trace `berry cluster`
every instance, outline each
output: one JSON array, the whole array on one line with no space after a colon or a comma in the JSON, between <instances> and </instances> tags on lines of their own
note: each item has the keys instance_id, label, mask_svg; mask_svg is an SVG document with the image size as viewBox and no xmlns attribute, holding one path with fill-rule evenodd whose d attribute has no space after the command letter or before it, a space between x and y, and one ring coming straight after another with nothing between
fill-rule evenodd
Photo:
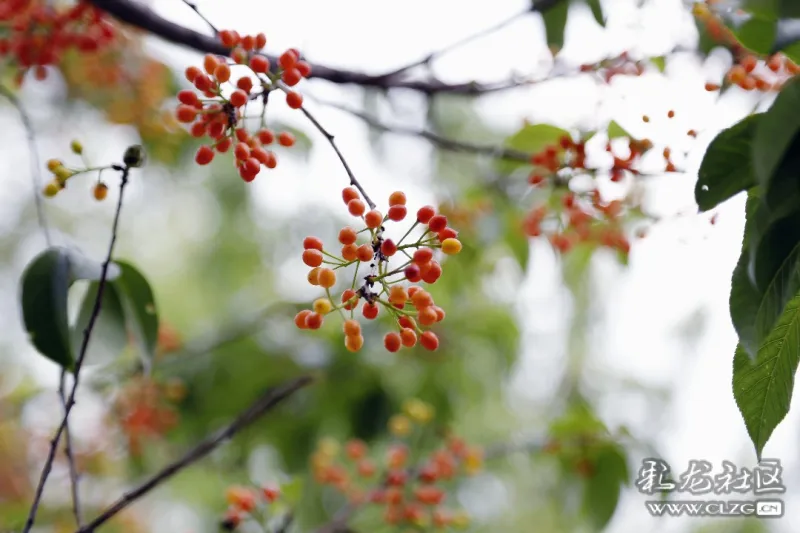
<instances>
[{"instance_id":1,"label":"berry cluster","mask_svg":"<svg viewBox=\"0 0 800 533\"><path fill-rule=\"evenodd\" d=\"M157 382L150 378L138 377L127 382L116 398L112 407L114 415L127 439L130 453L135 456L141 454L143 441L161 436L176 425L178 420L177 413L172 405L182 400L186 394L186 386L179 380L172 380L162 383Z\"/></svg>"},{"instance_id":2,"label":"berry cluster","mask_svg":"<svg viewBox=\"0 0 800 533\"><path fill-rule=\"evenodd\" d=\"M46 162L47 169L53 174L53 179L44 186L43 195L47 197L53 197L66 188L67 181L76 176L92 172L97 172L97 178L92 190L94 198L99 201L104 200L108 193L108 187L101 179L102 173L107 170L122 171L123 167L115 164L102 166L91 166L84 154L82 145L78 140L73 140L70 146L73 153L82 157L84 167L67 167L60 159L51 159ZM123 157L123 161L125 165L132 168L141 166L144 162L144 151L140 145L132 145L126 151Z\"/></svg>"},{"instance_id":3,"label":"berry cluster","mask_svg":"<svg viewBox=\"0 0 800 533\"><path fill-rule=\"evenodd\" d=\"M337 238L342 248L325 250L322 240L316 237L304 238L303 262L311 269L307 278L310 284L324 288L327 296L315 301L311 310L299 311L294 320L299 329L320 329L327 314L337 309L344 320L345 346L352 352L358 352L364 344L360 323L354 318L355 310L362 299L361 314L368 320L376 319L382 306L391 317L399 330L386 333L383 346L390 352L397 352L402 347L414 347L418 342L430 351L438 349L439 340L434 332L421 330L445 319L445 313L434 301L431 294L418 285L407 286L402 282L434 284L442 274L442 266L435 256L435 249L439 249L446 255L458 254L462 246L456 231L449 227L446 216L437 213L432 206L424 206L417 211L416 220L398 242L384 236L386 221L401 222L407 216L406 195L399 191L390 195L387 215L375 209L367 210L367 205L354 187L346 187L341 194L350 214L361 219L365 226L358 230L349 226L342 228ZM353 281L341 294L340 303L336 304L331 292L337 283L336 271L355 264L354 275L347 277ZM415 242L402 243L419 224L427 228ZM359 270L361 262L369 264L370 272L362 277L363 283L359 284ZM402 264L393 268L389 267L390 258L403 255L406 260ZM358 243L360 233L367 237L366 242ZM344 312L349 311L349 320Z\"/></svg>"},{"instance_id":4,"label":"berry cluster","mask_svg":"<svg viewBox=\"0 0 800 533\"><path fill-rule=\"evenodd\" d=\"M635 60L631 58L627 52L622 52L620 55L606 59L596 63L590 63L581 65L579 71L585 73L595 73L606 83L610 83L613 78L617 76L640 76L645 72L648 61L644 60Z\"/></svg>"},{"instance_id":5,"label":"berry cluster","mask_svg":"<svg viewBox=\"0 0 800 533\"><path fill-rule=\"evenodd\" d=\"M421 451L412 449L403 441L393 444L383 453L371 450L367 444L359 440L351 440L344 444L344 454L336 440L322 439L312 457L312 472L317 482L333 488L347 497L352 505L380 508L384 523L395 526L453 528L462 529L469 525L467 514L446 508L447 491L442 484L455 481L461 475L472 475L482 468L482 450L469 446L460 438L450 437L443 446L425 455L416 466L409 465L409 455ZM425 429L433 418L433 408L420 400L410 400L403 405L403 414L391 418L389 429L395 436L406 437Z\"/></svg>"},{"instance_id":6,"label":"berry cluster","mask_svg":"<svg viewBox=\"0 0 800 533\"><path fill-rule=\"evenodd\" d=\"M232 48L231 61L210 54L205 56L202 69L193 65L186 69L185 76L198 92L183 90L178 93L179 104L174 112L178 121L190 125L190 133L197 138L209 137L213 144L200 146L194 160L201 165L210 164L216 153L227 153L232 147L240 177L247 182L254 180L263 166L270 169L277 167L277 158L274 152L265 147L275 142L287 148L295 144L295 137L287 132L275 133L266 127L265 112L269 94L276 89L285 89L287 105L295 110L302 107L303 99L300 94L287 88L296 85L311 72L310 65L301 59L298 50L289 49L279 57L278 65L272 66L266 56L258 52L267 44L264 34L240 36L237 32L226 30L220 33L221 42ZM259 130L253 133L249 132L243 123L248 104L259 99L262 105ZM249 71L234 81L231 67L246 67ZM227 84L231 86L233 92L223 91ZM254 90L256 82L259 89Z\"/></svg>"},{"instance_id":7,"label":"berry cluster","mask_svg":"<svg viewBox=\"0 0 800 533\"><path fill-rule=\"evenodd\" d=\"M281 494L279 488L272 486L263 486L259 488L250 487L232 486L226 490L226 499L229 506L221 522L221 526L224 530L231 531L236 530L244 520L261 518L265 519L268 515L271 505L279 499Z\"/></svg>"},{"instance_id":8,"label":"berry cluster","mask_svg":"<svg viewBox=\"0 0 800 533\"><path fill-rule=\"evenodd\" d=\"M712 7L716 2L708 1L704 3L698 2L694 4L692 12L699 22L703 24L710 37L730 50L735 61L726 74L725 79L722 83L707 82L705 86L706 90L711 92L719 90L725 85L729 86L734 85L748 91L773 92L780 91L786 81L800 72L800 67L782 54L777 54L764 58L759 58L744 48L732 33L714 12Z\"/></svg>"},{"instance_id":9,"label":"berry cluster","mask_svg":"<svg viewBox=\"0 0 800 533\"><path fill-rule=\"evenodd\" d=\"M36 79L44 79L47 75L47 66L56 64L67 50L74 48L84 53L95 52L113 40L116 32L114 27L105 17L102 11L84 1L79 1L71 5L55 4L41 0L6 0L0 4L0 28L5 30L0 38L0 58L7 56L19 67L18 79L20 83L28 69L33 69Z\"/></svg>"}]
</instances>

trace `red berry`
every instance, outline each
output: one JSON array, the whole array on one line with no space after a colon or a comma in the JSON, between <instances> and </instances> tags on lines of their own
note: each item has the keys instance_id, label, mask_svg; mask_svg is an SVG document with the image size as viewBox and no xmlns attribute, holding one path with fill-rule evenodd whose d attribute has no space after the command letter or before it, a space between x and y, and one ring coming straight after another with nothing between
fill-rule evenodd
<instances>
[{"instance_id":1,"label":"red berry","mask_svg":"<svg viewBox=\"0 0 800 533\"><path fill-rule=\"evenodd\" d=\"M397 246L392 239L385 239L381 245L381 250L382 254L386 257L390 257L394 255L397 251Z\"/></svg>"},{"instance_id":2,"label":"red berry","mask_svg":"<svg viewBox=\"0 0 800 533\"><path fill-rule=\"evenodd\" d=\"M424 206L418 210L417 215L417 221L424 224L427 224L435 214L435 209L431 206Z\"/></svg>"},{"instance_id":3,"label":"red berry","mask_svg":"<svg viewBox=\"0 0 800 533\"><path fill-rule=\"evenodd\" d=\"M431 218L428 223L428 226L430 230L436 233L443 230L447 225L447 220L445 216L441 215L436 215Z\"/></svg>"},{"instance_id":4,"label":"red berry","mask_svg":"<svg viewBox=\"0 0 800 533\"><path fill-rule=\"evenodd\" d=\"M360 198L359 192L353 187L347 187L342 190L342 197L345 204L348 204L351 200Z\"/></svg>"},{"instance_id":5,"label":"red berry","mask_svg":"<svg viewBox=\"0 0 800 533\"><path fill-rule=\"evenodd\" d=\"M265 57L260 55L256 55L251 58L250 62L250 66L253 71L259 73L266 73L269 69L270 65L268 59Z\"/></svg>"},{"instance_id":6,"label":"red berry","mask_svg":"<svg viewBox=\"0 0 800 533\"><path fill-rule=\"evenodd\" d=\"M311 73L311 66L306 62L301 60L296 63L295 67L300 73L303 77L308 78Z\"/></svg>"},{"instance_id":7,"label":"red berry","mask_svg":"<svg viewBox=\"0 0 800 533\"><path fill-rule=\"evenodd\" d=\"M362 313L365 318L369 319L373 319L377 317L379 308L375 303L365 302L362 308Z\"/></svg>"},{"instance_id":8,"label":"red berry","mask_svg":"<svg viewBox=\"0 0 800 533\"><path fill-rule=\"evenodd\" d=\"M320 250L314 249L306 249L303 253L302 257L305 264L310 267L317 267L321 265L323 261L323 255Z\"/></svg>"},{"instance_id":9,"label":"red berry","mask_svg":"<svg viewBox=\"0 0 800 533\"><path fill-rule=\"evenodd\" d=\"M397 222L402 221L405 217L407 213L407 209L405 205L392 205L389 209L387 214L389 219Z\"/></svg>"},{"instance_id":10,"label":"red berry","mask_svg":"<svg viewBox=\"0 0 800 533\"><path fill-rule=\"evenodd\" d=\"M352 310L356 307L358 299L357 299L351 303L346 304L355 297L357 293L351 289L346 289L342 295L342 303L346 305L342 306L347 310Z\"/></svg>"},{"instance_id":11,"label":"red berry","mask_svg":"<svg viewBox=\"0 0 800 533\"><path fill-rule=\"evenodd\" d=\"M365 203L358 199L355 199L348 202L347 206L348 210L351 215L359 217L363 215L366 209Z\"/></svg>"},{"instance_id":12,"label":"red berry","mask_svg":"<svg viewBox=\"0 0 800 533\"><path fill-rule=\"evenodd\" d=\"M368 262L372 260L374 256L374 252L372 246L369 244L364 244L359 246L357 250L357 256L360 261L364 262Z\"/></svg>"},{"instance_id":13,"label":"red berry","mask_svg":"<svg viewBox=\"0 0 800 533\"><path fill-rule=\"evenodd\" d=\"M229 99L230 103L235 107L240 107L244 106L247 102L248 98L247 93L246 93L240 89L236 89L231 95Z\"/></svg>"},{"instance_id":14,"label":"red berry","mask_svg":"<svg viewBox=\"0 0 800 533\"><path fill-rule=\"evenodd\" d=\"M405 193L401 191L396 191L390 195L389 200L389 206L402 205L406 205L406 201L407 201Z\"/></svg>"},{"instance_id":15,"label":"red berry","mask_svg":"<svg viewBox=\"0 0 800 533\"><path fill-rule=\"evenodd\" d=\"M357 233L353 228L349 227L345 227L340 230L338 237L339 242L344 245L352 244L356 242L357 238Z\"/></svg>"},{"instance_id":16,"label":"red berry","mask_svg":"<svg viewBox=\"0 0 800 533\"><path fill-rule=\"evenodd\" d=\"M409 282L415 283L421 281L421 274L419 266L415 264L411 264L404 269L404 273Z\"/></svg>"},{"instance_id":17,"label":"red berry","mask_svg":"<svg viewBox=\"0 0 800 533\"><path fill-rule=\"evenodd\" d=\"M302 78L300 71L296 68L288 68L282 73L281 77L284 82L289 86L293 86L297 84Z\"/></svg>"},{"instance_id":18,"label":"red berry","mask_svg":"<svg viewBox=\"0 0 800 533\"><path fill-rule=\"evenodd\" d=\"M303 103L303 99L302 95L293 91L286 94L286 101L288 106L293 109L298 109L302 107Z\"/></svg>"},{"instance_id":19,"label":"red berry","mask_svg":"<svg viewBox=\"0 0 800 533\"><path fill-rule=\"evenodd\" d=\"M425 331L420 338L420 344L425 348L430 351L434 351L438 348L439 344L439 340L435 333L429 331Z\"/></svg>"},{"instance_id":20,"label":"red berry","mask_svg":"<svg viewBox=\"0 0 800 533\"><path fill-rule=\"evenodd\" d=\"M430 262L433 258L433 250L429 248L420 248L414 252L412 262L418 265L422 265Z\"/></svg>"},{"instance_id":21,"label":"red berry","mask_svg":"<svg viewBox=\"0 0 800 533\"><path fill-rule=\"evenodd\" d=\"M288 50L279 57L279 63L280 67L284 69L288 69L294 67L298 60L298 57L290 50Z\"/></svg>"},{"instance_id":22,"label":"red berry","mask_svg":"<svg viewBox=\"0 0 800 533\"><path fill-rule=\"evenodd\" d=\"M295 143L295 137L291 133L287 132L281 132L278 136L278 141L280 145L286 147L292 147Z\"/></svg>"},{"instance_id":23,"label":"red berry","mask_svg":"<svg viewBox=\"0 0 800 533\"><path fill-rule=\"evenodd\" d=\"M384 340L384 345L387 351L392 352L396 352L402 347L402 342L400 334L394 332L390 332L385 335Z\"/></svg>"},{"instance_id":24,"label":"red berry","mask_svg":"<svg viewBox=\"0 0 800 533\"><path fill-rule=\"evenodd\" d=\"M260 142L265 145L268 145L274 142L275 137L273 132L268 129L262 129L256 134Z\"/></svg>"},{"instance_id":25,"label":"red berry","mask_svg":"<svg viewBox=\"0 0 800 533\"><path fill-rule=\"evenodd\" d=\"M371 229L375 229L379 227L382 223L383 219L383 215L378 211L374 209L366 213L365 218L365 222L367 227Z\"/></svg>"},{"instance_id":26,"label":"red berry","mask_svg":"<svg viewBox=\"0 0 800 533\"><path fill-rule=\"evenodd\" d=\"M209 146L203 145L198 150L195 156L195 161L200 165L204 165L208 164L212 161L214 156L214 152Z\"/></svg>"}]
</instances>

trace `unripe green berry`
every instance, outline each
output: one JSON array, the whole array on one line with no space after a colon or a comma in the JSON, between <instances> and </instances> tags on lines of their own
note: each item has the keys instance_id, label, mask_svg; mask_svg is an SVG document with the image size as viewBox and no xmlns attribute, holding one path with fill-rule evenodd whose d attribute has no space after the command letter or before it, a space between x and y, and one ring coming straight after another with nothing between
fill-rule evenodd
<instances>
[{"instance_id":1,"label":"unripe green berry","mask_svg":"<svg viewBox=\"0 0 800 533\"><path fill-rule=\"evenodd\" d=\"M53 172L59 182L63 183L75 173L65 167L61 166L61 167L56 168Z\"/></svg>"},{"instance_id":2,"label":"unripe green berry","mask_svg":"<svg viewBox=\"0 0 800 533\"><path fill-rule=\"evenodd\" d=\"M81 143L77 140L72 140L71 143L71 148L72 152L80 156L83 152L83 147Z\"/></svg>"}]
</instances>

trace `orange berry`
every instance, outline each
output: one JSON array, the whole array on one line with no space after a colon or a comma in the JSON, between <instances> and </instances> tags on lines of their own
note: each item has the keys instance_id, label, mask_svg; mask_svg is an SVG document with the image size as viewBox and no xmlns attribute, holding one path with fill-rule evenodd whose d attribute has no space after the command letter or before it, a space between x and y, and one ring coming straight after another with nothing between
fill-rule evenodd
<instances>
[{"instance_id":1,"label":"orange berry","mask_svg":"<svg viewBox=\"0 0 800 533\"><path fill-rule=\"evenodd\" d=\"M105 199L107 195L108 191L108 186L102 182L98 182L93 189L93 196L97 201L101 201Z\"/></svg>"},{"instance_id":2,"label":"orange berry","mask_svg":"<svg viewBox=\"0 0 800 533\"><path fill-rule=\"evenodd\" d=\"M384 345L387 351L394 353L398 351L402 345L402 341L399 333L394 332L390 332L385 335L384 340Z\"/></svg>"},{"instance_id":3,"label":"orange berry","mask_svg":"<svg viewBox=\"0 0 800 533\"><path fill-rule=\"evenodd\" d=\"M197 109L193 106L181 104L176 109L176 117L179 122L185 123L189 123L193 121L196 117L197 113Z\"/></svg>"},{"instance_id":4,"label":"orange berry","mask_svg":"<svg viewBox=\"0 0 800 533\"><path fill-rule=\"evenodd\" d=\"M323 244L321 240L317 237L311 236L307 236L303 241L303 245L304 249L314 249L322 251L323 249Z\"/></svg>"},{"instance_id":5,"label":"orange berry","mask_svg":"<svg viewBox=\"0 0 800 533\"><path fill-rule=\"evenodd\" d=\"M280 496L280 490L275 487L262 487L262 494L264 498L268 503L272 503L277 500Z\"/></svg>"},{"instance_id":6,"label":"orange berry","mask_svg":"<svg viewBox=\"0 0 800 533\"><path fill-rule=\"evenodd\" d=\"M346 205L352 200L360 198L359 192L356 188L352 187L345 187L342 191L342 196L343 200Z\"/></svg>"},{"instance_id":7,"label":"orange berry","mask_svg":"<svg viewBox=\"0 0 800 533\"><path fill-rule=\"evenodd\" d=\"M293 135L287 131L282 131L278 136L278 144L288 147L290 146L294 146L295 140L294 135Z\"/></svg>"},{"instance_id":8,"label":"orange berry","mask_svg":"<svg viewBox=\"0 0 800 533\"><path fill-rule=\"evenodd\" d=\"M292 67L292 68L285 69L281 76L282 80L289 86L293 86L297 84L302 78L300 71L296 68Z\"/></svg>"},{"instance_id":9,"label":"orange berry","mask_svg":"<svg viewBox=\"0 0 800 533\"><path fill-rule=\"evenodd\" d=\"M237 88L238 88L249 94L253 87L253 82L251 78L247 77L242 77L237 80L236 84Z\"/></svg>"},{"instance_id":10,"label":"orange berry","mask_svg":"<svg viewBox=\"0 0 800 533\"><path fill-rule=\"evenodd\" d=\"M365 222L367 227L371 229L375 229L379 227L382 223L383 219L383 215L379 211L375 210L371 210L365 214Z\"/></svg>"},{"instance_id":11,"label":"orange berry","mask_svg":"<svg viewBox=\"0 0 800 533\"><path fill-rule=\"evenodd\" d=\"M344 310L352 310L356 307L358 299L357 294L354 290L350 289L346 289L343 293L341 298ZM352 299L352 303L346 303L351 301Z\"/></svg>"},{"instance_id":12,"label":"orange berry","mask_svg":"<svg viewBox=\"0 0 800 533\"><path fill-rule=\"evenodd\" d=\"M204 58L203 65L206 73L213 75L217 67L220 63L216 56L212 54L207 54Z\"/></svg>"},{"instance_id":13,"label":"orange berry","mask_svg":"<svg viewBox=\"0 0 800 533\"><path fill-rule=\"evenodd\" d=\"M462 247L461 243L458 239L452 238L446 238L442 243L442 252L448 255L452 255L457 254L461 251Z\"/></svg>"},{"instance_id":14,"label":"orange berry","mask_svg":"<svg viewBox=\"0 0 800 533\"><path fill-rule=\"evenodd\" d=\"M747 77L747 73L745 69L740 65L734 65L728 72L727 76L730 82L738 85L742 83Z\"/></svg>"},{"instance_id":15,"label":"orange berry","mask_svg":"<svg viewBox=\"0 0 800 533\"><path fill-rule=\"evenodd\" d=\"M744 68L747 73L751 73L756 68L757 64L757 59L751 55L746 56L740 61L740 65Z\"/></svg>"},{"instance_id":16,"label":"orange berry","mask_svg":"<svg viewBox=\"0 0 800 533\"><path fill-rule=\"evenodd\" d=\"M392 257L398 250L397 246L392 239L385 239L381 245L381 253L386 257Z\"/></svg>"},{"instance_id":17,"label":"orange berry","mask_svg":"<svg viewBox=\"0 0 800 533\"><path fill-rule=\"evenodd\" d=\"M195 66L188 66L185 71L185 77L190 83L194 83L195 79L199 76L202 76L203 74L202 70Z\"/></svg>"},{"instance_id":18,"label":"orange berry","mask_svg":"<svg viewBox=\"0 0 800 533\"><path fill-rule=\"evenodd\" d=\"M434 215L428 222L428 226L430 230L436 233L444 229L447 225L447 218L443 215Z\"/></svg>"},{"instance_id":19,"label":"orange berry","mask_svg":"<svg viewBox=\"0 0 800 533\"><path fill-rule=\"evenodd\" d=\"M353 352L357 352L363 347L364 339L362 335L358 335L354 336L345 336L345 346L348 351Z\"/></svg>"},{"instance_id":20,"label":"orange berry","mask_svg":"<svg viewBox=\"0 0 800 533\"><path fill-rule=\"evenodd\" d=\"M312 249L304 250L302 257L304 263L308 266L313 267L317 267L321 265L323 261L323 255L320 250Z\"/></svg>"},{"instance_id":21,"label":"orange berry","mask_svg":"<svg viewBox=\"0 0 800 533\"><path fill-rule=\"evenodd\" d=\"M279 56L279 63L280 67L284 69L288 69L294 67L298 60L298 57L290 50L288 50Z\"/></svg>"},{"instance_id":22,"label":"orange berry","mask_svg":"<svg viewBox=\"0 0 800 533\"><path fill-rule=\"evenodd\" d=\"M308 78L312 70L310 64L304 61L300 60L295 65L295 67L300 73L303 77Z\"/></svg>"},{"instance_id":23,"label":"orange berry","mask_svg":"<svg viewBox=\"0 0 800 533\"><path fill-rule=\"evenodd\" d=\"M427 263L431 261L433 257L433 250L429 248L421 248L416 250L413 256L412 261L416 264L421 265Z\"/></svg>"},{"instance_id":24,"label":"orange berry","mask_svg":"<svg viewBox=\"0 0 800 533\"><path fill-rule=\"evenodd\" d=\"M398 285L394 285L390 288L388 299L390 303L397 304L405 304L408 299L408 294L404 287Z\"/></svg>"},{"instance_id":25,"label":"orange berry","mask_svg":"<svg viewBox=\"0 0 800 533\"><path fill-rule=\"evenodd\" d=\"M421 289L418 289L410 294L411 301L415 308L419 309L427 307L432 306L434 302L431 294L426 291Z\"/></svg>"},{"instance_id":26,"label":"orange berry","mask_svg":"<svg viewBox=\"0 0 800 533\"><path fill-rule=\"evenodd\" d=\"M344 245L352 244L356 242L357 238L357 232L353 228L349 227L345 227L340 230L338 237L340 243Z\"/></svg>"},{"instance_id":27,"label":"orange berry","mask_svg":"<svg viewBox=\"0 0 800 533\"><path fill-rule=\"evenodd\" d=\"M417 341L417 336L414 330L409 328L403 328L400 334L402 344L406 347L414 347Z\"/></svg>"},{"instance_id":28,"label":"orange berry","mask_svg":"<svg viewBox=\"0 0 800 533\"><path fill-rule=\"evenodd\" d=\"M319 272L319 285L324 288L330 288L334 286L336 282L336 275L334 271L328 268L322 268Z\"/></svg>"},{"instance_id":29,"label":"orange berry","mask_svg":"<svg viewBox=\"0 0 800 533\"><path fill-rule=\"evenodd\" d=\"M390 195L389 200L389 206L402 205L406 205L406 201L407 201L405 193L401 191L396 191Z\"/></svg>"},{"instance_id":30,"label":"orange berry","mask_svg":"<svg viewBox=\"0 0 800 533\"><path fill-rule=\"evenodd\" d=\"M365 456L367 452L367 445L362 441L358 439L352 439L345 444L345 452L348 457L352 459L359 459Z\"/></svg>"},{"instance_id":31,"label":"orange berry","mask_svg":"<svg viewBox=\"0 0 800 533\"><path fill-rule=\"evenodd\" d=\"M438 280L442 273L442 269L440 264L436 261L432 261L424 266L428 268L421 268L422 281L423 281L429 284L433 284Z\"/></svg>"},{"instance_id":32,"label":"orange berry","mask_svg":"<svg viewBox=\"0 0 800 533\"><path fill-rule=\"evenodd\" d=\"M372 260L374 256L374 252L372 246L369 244L363 244L357 248L357 257L360 261L364 262L368 262Z\"/></svg>"},{"instance_id":33,"label":"orange berry","mask_svg":"<svg viewBox=\"0 0 800 533\"><path fill-rule=\"evenodd\" d=\"M358 257L358 247L355 243L351 243L343 246L341 252L342 258L348 261L355 261Z\"/></svg>"},{"instance_id":34,"label":"orange berry","mask_svg":"<svg viewBox=\"0 0 800 533\"><path fill-rule=\"evenodd\" d=\"M439 344L439 340L435 333L429 331L425 331L420 338L420 344L425 348L430 351L434 351L438 348Z\"/></svg>"},{"instance_id":35,"label":"orange berry","mask_svg":"<svg viewBox=\"0 0 800 533\"><path fill-rule=\"evenodd\" d=\"M231 73L230 69L226 63L219 63L216 67L213 74L219 83L224 83L230 80Z\"/></svg>"},{"instance_id":36,"label":"orange berry","mask_svg":"<svg viewBox=\"0 0 800 533\"><path fill-rule=\"evenodd\" d=\"M306 321L308 316L312 313L310 310L302 310L296 314L294 321L296 326L300 329L307 329Z\"/></svg>"},{"instance_id":37,"label":"orange berry","mask_svg":"<svg viewBox=\"0 0 800 533\"><path fill-rule=\"evenodd\" d=\"M343 330L346 336L355 336L361 334L361 327L358 321L351 319L344 321Z\"/></svg>"},{"instance_id":38,"label":"orange berry","mask_svg":"<svg viewBox=\"0 0 800 533\"><path fill-rule=\"evenodd\" d=\"M674 110L669 110L667 114L668 118L672 119L673 117L674 119L675 114Z\"/></svg>"},{"instance_id":39,"label":"orange berry","mask_svg":"<svg viewBox=\"0 0 800 533\"><path fill-rule=\"evenodd\" d=\"M417 318L420 324L424 326L431 326L437 322L437 314L432 306L422 307L418 312Z\"/></svg>"},{"instance_id":40,"label":"orange berry","mask_svg":"<svg viewBox=\"0 0 800 533\"><path fill-rule=\"evenodd\" d=\"M243 142L238 142L234 149L234 156L238 159L244 161L250 157L250 149L247 144Z\"/></svg>"},{"instance_id":41,"label":"orange berry","mask_svg":"<svg viewBox=\"0 0 800 533\"><path fill-rule=\"evenodd\" d=\"M649 116L645 115L642 118L643 122L648 123L650 122L650 120Z\"/></svg>"},{"instance_id":42,"label":"orange berry","mask_svg":"<svg viewBox=\"0 0 800 533\"><path fill-rule=\"evenodd\" d=\"M307 279L311 285L317 286L320 285L319 279L319 275L322 267L315 267L308 273Z\"/></svg>"},{"instance_id":43,"label":"orange berry","mask_svg":"<svg viewBox=\"0 0 800 533\"><path fill-rule=\"evenodd\" d=\"M358 199L354 199L349 201L347 205L349 213L354 216L359 217L363 215L366 209L364 202Z\"/></svg>"},{"instance_id":44,"label":"orange berry","mask_svg":"<svg viewBox=\"0 0 800 533\"><path fill-rule=\"evenodd\" d=\"M441 307L437 306L432 306L437 315L437 317L436 322L440 322L445 318L446 314L445 312Z\"/></svg>"}]
</instances>

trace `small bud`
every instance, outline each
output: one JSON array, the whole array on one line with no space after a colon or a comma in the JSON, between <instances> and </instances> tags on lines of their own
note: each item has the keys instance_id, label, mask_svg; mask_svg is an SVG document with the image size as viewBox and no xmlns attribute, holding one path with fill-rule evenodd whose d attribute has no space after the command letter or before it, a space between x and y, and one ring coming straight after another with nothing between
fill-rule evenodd
<instances>
[{"instance_id":1,"label":"small bud","mask_svg":"<svg viewBox=\"0 0 800 533\"><path fill-rule=\"evenodd\" d=\"M63 166L63 162L57 159L51 159L47 161L47 167L50 172L55 172L56 169Z\"/></svg>"},{"instance_id":2,"label":"small bud","mask_svg":"<svg viewBox=\"0 0 800 533\"><path fill-rule=\"evenodd\" d=\"M65 167L61 166L54 170L54 174L59 183L63 185L65 181L71 177L74 173Z\"/></svg>"},{"instance_id":3,"label":"small bud","mask_svg":"<svg viewBox=\"0 0 800 533\"><path fill-rule=\"evenodd\" d=\"M48 197L52 197L56 196L61 189L61 187L59 183L55 181L51 181L44 187L43 192L44 196Z\"/></svg>"},{"instance_id":4,"label":"small bud","mask_svg":"<svg viewBox=\"0 0 800 533\"><path fill-rule=\"evenodd\" d=\"M136 168L141 167L144 163L145 157L144 148L140 145L133 145L128 147L123 156L123 161L126 166L130 168Z\"/></svg>"},{"instance_id":5,"label":"small bud","mask_svg":"<svg viewBox=\"0 0 800 533\"><path fill-rule=\"evenodd\" d=\"M74 154L81 155L83 152L83 147L81 143L77 140L72 140L70 145L71 149Z\"/></svg>"}]
</instances>

